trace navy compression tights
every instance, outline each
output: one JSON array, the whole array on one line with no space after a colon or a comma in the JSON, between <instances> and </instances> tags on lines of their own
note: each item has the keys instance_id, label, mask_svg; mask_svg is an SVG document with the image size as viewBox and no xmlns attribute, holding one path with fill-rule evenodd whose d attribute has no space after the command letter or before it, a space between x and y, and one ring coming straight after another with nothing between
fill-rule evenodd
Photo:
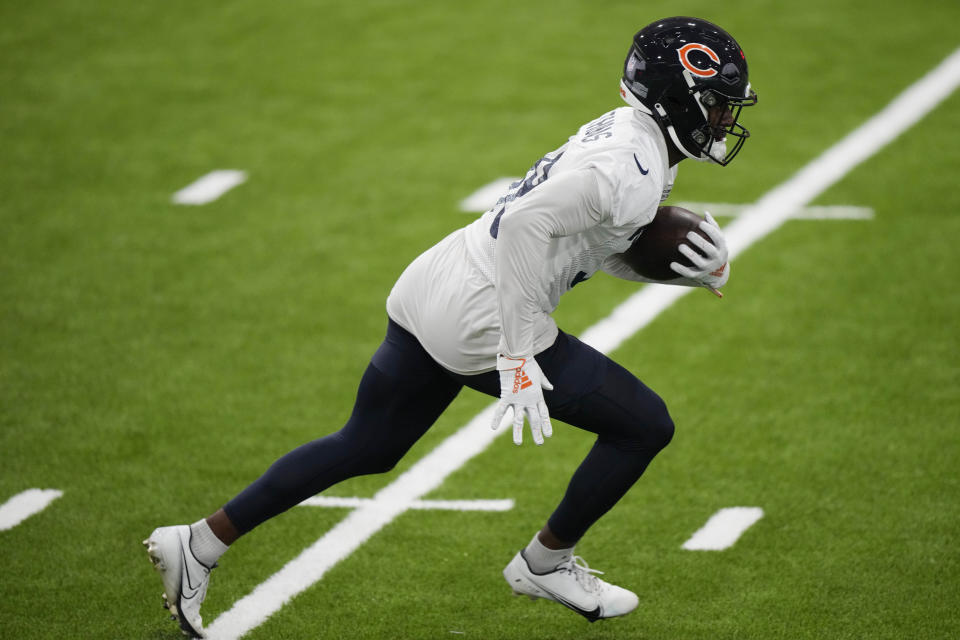
<instances>
[{"instance_id":1,"label":"navy compression tights","mask_svg":"<svg viewBox=\"0 0 960 640\"><path fill-rule=\"evenodd\" d=\"M266 473L224 506L227 516L242 534L264 521L339 482L355 476L389 471L432 425L465 385L498 398L500 377L494 372L473 376L454 375L434 362L412 335L391 321L384 341L362 377L352 415L342 430L300 446L277 460ZM596 442L571 479L563 499L548 521L552 531L560 540L575 542L630 489L656 454L670 442L674 427L663 401L630 372L577 339L561 332L553 346L537 356L537 361L555 389L544 393L552 418L597 434Z\"/></svg>"}]
</instances>

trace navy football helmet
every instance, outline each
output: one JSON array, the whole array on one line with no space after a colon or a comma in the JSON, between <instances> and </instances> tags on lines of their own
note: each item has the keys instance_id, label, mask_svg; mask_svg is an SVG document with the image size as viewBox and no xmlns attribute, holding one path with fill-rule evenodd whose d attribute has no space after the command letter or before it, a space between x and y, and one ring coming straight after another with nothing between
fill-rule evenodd
<instances>
[{"instance_id":1,"label":"navy football helmet","mask_svg":"<svg viewBox=\"0 0 960 640\"><path fill-rule=\"evenodd\" d=\"M747 63L742 50L735 40L723 29L705 20L686 17L673 17L654 22L636 33L625 61L619 92L628 104L653 116L667 133L676 147L689 158L726 165L737 155L750 134L738 121L742 108L756 104L757 96L750 86ZM724 107L730 112L728 117L719 117L715 110L712 124L709 111L716 107Z\"/></svg>"}]
</instances>

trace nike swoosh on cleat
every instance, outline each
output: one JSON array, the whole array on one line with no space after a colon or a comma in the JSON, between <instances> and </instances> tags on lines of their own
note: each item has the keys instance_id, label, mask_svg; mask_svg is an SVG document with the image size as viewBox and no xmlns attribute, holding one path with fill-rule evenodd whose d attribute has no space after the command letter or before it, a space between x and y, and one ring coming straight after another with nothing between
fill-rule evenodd
<instances>
[{"instance_id":1,"label":"nike swoosh on cleat","mask_svg":"<svg viewBox=\"0 0 960 640\"><path fill-rule=\"evenodd\" d=\"M589 622L593 622L600 618L602 612L600 607L598 606L593 610L590 611L582 609L555 593L547 589L540 585L539 588L552 597L559 603L565 606L575 612L585 617Z\"/></svg>"},{"instance_id":2,"label":"nike swoosh on cleat","mask_svg":"<svg viewBox=\"0 0 960 640\"><path fill-rule=\"evenodd\" d=\"M181 579L181 598L185 600L189 600L195 597L199 591L199 586L195 587L192 583L190 573L187 567L187 559L184 551L181 545L182 567L182 576L186 575L186 580ZM186 584L186 588L184 587L184 583ZM187 589L191 590L188 593Z\"/></svg>"},{"instance_id":3,"label":"nike swoosh on cleat","mask_svg":"<svg viewBox=\"0 0 960 640\"><path fill-rule=\"evenodd\" d=\"M636 155L637 154L633 154L634 159L637 166L639 170L642 175L646 175L649 173L649 169L644 169L641 165Z\"/></svg>"},{"instance_id":4,"label":"nike swoosh on cleat","mask_svg":"<svg viewBox=\"0 0 960 640\"><path fill-rule=\"evenodd\" d=\"M190 637L195 638L201 638L205 636L194 627L191 621L189 621L183 611L182 602L195 598L200 591L199 587L194 587L191 582L190 573L187 567L185 552L181 545L182 566L181 573L180 596L177 602L175 618L183 632ZM191 590L189 593L186 588Z\"/></svg>"}]
</instances>

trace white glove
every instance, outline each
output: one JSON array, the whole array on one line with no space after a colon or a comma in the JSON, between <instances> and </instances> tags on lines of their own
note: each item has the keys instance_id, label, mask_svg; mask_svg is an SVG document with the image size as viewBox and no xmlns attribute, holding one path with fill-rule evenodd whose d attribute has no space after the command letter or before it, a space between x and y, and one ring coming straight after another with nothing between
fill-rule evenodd
<instances>
[{"instance_id":1,"label":"white glove","mask_svg":"<svg viewBox=\"0 0 960 640\"><path fill-rule=\"evenodd\" d=\"M497 406L491 429L497 430L508 408L513 408L513 440L516 445L521 445L524 420L524 414L529 420L534 441L538 445L542 445L545 437L552 437L552 428L547 407L543 397L543 389L552 390L553 386L544 375L534 357L514 358L498 355L497 366L500 376L501 396Z\"/></svg>"},{"instance_id":2,"label":"white glove","mask_svg":"<svg viewBox=\"0 0 960 640\"><path fill-rule=\"evenodd\" d=\"M687 240L701 251L696 251L687 244L680 244L678 249L694 266L688 267L677 262L672 262L669 267L680 275L696 282L720 295L717 290L727 282L729 275L727 246L721 229L709 212L706 212L706 220L699 223L699 227L710 237L712 243L694 231L687 232Z\"/></svg>"}]
</instances>

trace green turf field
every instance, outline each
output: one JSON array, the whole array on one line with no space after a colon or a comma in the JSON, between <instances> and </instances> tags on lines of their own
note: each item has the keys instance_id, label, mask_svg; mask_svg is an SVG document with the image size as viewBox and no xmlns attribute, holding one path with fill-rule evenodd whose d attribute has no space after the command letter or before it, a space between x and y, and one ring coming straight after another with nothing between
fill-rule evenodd
<instances>
[{"instance_id":1,"label":"green turf field","mask_svg":"<svg viewBox=\"0 0 960 640\"><path fill-rule=\"evenodd\" d=\"M742 117L754 136L727 169L683 163L671 200L751 203L779 185L960 46L960 4L952 0L763 2L448 2L430 1L141 3L16 0L0 4L0 501L32 487L64 491L49 508L0 534L0 638L178 638L160 607L161 586L139 543L157 525L193 522L220 506L293 446L338 429L349 414L357 381L385 328L384 298L407 261L471 218L457 209L459 200L498 176L518 175L588 120L618 105L619 70L634 30L660 16L689 13L714 20L732 32L746 51L759 104ZM505 436L448 478L430 499L513 498L510 512L412 511L397 518L247 638L786 639L960 637L960 273L956 244L960 235L960 93L816 199L815 204L871 207L874 220L791 221L738 257L722 302L699 290L684 298L612 355L667 399L678 434L628 496L579 544L578 551L611 581L638 591L642 605L631 616L592 625L553 603L512 598L499 572L551 512L592 438L562 424L544 448L515 448ZM202 612L209 624L348 514L347 510L299 507L257 529L222 558ZM338 485L331 495L370 497L476 415L490 400L467 390L394 472ZM567 296L556 316L565 330L581 333L636 290L636 286L600 275ZM685 551L680 545L715 512L729 506L762 506L766 515L725 552ZM249 181L207 206L174 206L171 194L213 169L244 169Z\"/></svg>"}]
</instances>

